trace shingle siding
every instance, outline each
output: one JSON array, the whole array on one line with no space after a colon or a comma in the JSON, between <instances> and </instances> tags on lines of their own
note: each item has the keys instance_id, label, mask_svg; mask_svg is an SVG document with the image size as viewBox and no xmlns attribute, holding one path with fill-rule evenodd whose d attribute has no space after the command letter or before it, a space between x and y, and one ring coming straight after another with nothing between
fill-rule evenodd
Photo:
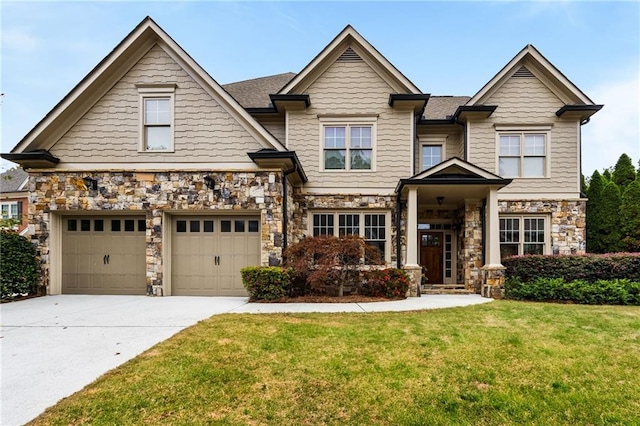
<instances>
[{"instance_id":1,"label":"shingle siding","mask_svg":"<svg viewBox=\"0 0 640 426\"><path fill-rule=\"evenodd\" d=\"M205 161L252 162L245 153L262 147L215 99L198 84L157 44L104 96L51 148L52 154L60 158L66 163L81 162L85 163L126 162L201 162ZM139 94L135 84L166 84L175 83L175 106L174 153L139 153Z\"/></svg>"},{"instance_id":2,"label":"shingle siding","mask_svg":"<svg viewBox=\"0 0 640 426\"><path fill-rule=\"evenodd\" d=\"M566 120L556 117L555 112L565 104L537 78L511 78L483 103L490 105L497 105L497 109L487 120L469 123L471 144L469 161L498 175L496 129L496 125L522 126L551 125L547 151L550 169L547 178L514 179L512 183L499 192L503 194L512 193L532 194L543 193L574 193L577 198L579 194L578 183L578 126L575 120Z\"/></svg>"},{"instance_id":3,"label":"shingle siding","mask_svg":"<svg viewBox=\"0 0 640 426\"><path fill-rule=\"evenodd\" d=\"M362 60L357 62L334 62L305 92L310 95L311 106L303 111L289 113L288 127L288 148L296 151L309 178L309 182L304 186L310 191L319 188L334 188L336 193L340 193L343 187L372 188L384 188L383 192L392 192L400 178L411 175L411 147L412 112L393 109L388 105L389 96L394 90ZM346 121L355 113L359 116L377 117L376 164L376 172L321 172L320 122L318 117L329 115L338 117L344 115Z\"/></svg>"}]
</instances>

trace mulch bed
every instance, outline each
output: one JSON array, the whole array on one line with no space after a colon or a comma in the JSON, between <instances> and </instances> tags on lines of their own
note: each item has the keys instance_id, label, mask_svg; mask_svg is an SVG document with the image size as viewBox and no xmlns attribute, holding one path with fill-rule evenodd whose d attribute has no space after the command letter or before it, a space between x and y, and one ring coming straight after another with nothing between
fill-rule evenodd
<instances>
[{"instance_id":1,"label":"mulch bed","mask_svg":"<svg viewBox=\"0 0 640 426\"><path fill-rule=\"evenodd\" d=\"M390 299L382 297L373 297L358 295L349 295L340 297L338 296L316 295L306 295L308 296L292 297L288 297L272 300L250 300L250 302L259 303L359 303L382 302L386 302L394 300L402 300L402 298L394 299Z\"/></svg>"}]
</instances>

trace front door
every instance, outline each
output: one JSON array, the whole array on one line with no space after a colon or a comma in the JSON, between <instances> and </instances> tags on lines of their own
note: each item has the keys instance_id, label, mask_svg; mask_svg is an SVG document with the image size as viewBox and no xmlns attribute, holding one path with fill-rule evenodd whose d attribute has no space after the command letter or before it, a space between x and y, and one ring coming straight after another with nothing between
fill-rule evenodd
<instances>
[{"instance_id":1,"label":"front door","mask_svg":"<svg viewBox=\"0 0 640 426\"><path fill-rule=\"evenodd\" d=\"M426 275L428 279L428 284L443 284L443 246L444 232L422 231L420 234L420 264L427 269Z\"/></svg>"}]
</instances>

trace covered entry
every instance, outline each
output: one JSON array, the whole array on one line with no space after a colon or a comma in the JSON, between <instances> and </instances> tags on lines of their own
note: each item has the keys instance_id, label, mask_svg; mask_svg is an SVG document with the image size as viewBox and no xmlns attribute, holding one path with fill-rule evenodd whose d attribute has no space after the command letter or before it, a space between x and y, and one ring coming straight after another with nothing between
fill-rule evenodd
<instances>
[{"instance_id":1,"label":"covered entry","mask_svg":"<svg viewBox=\"0 0 640 426\"><path fill-rule=\"evenodd\" d=\"M145 276L145 241L146 221L144 216L71 216L63 218L62 245L62 293L73 294L144 295L146 291Z\"/></svg>"},{"instance_id":2,"label":"covered entry","mask_svg":"<svg viewBox=\"0 0 640 426\"><path fill-rule=\"evenodd\" d=\"M240 269L246 266L260 266L260 216L178 216L172 218L171 253L171 295L210 296L246 296L247 294L241 280Z\"/></svg>"}]
</instances>

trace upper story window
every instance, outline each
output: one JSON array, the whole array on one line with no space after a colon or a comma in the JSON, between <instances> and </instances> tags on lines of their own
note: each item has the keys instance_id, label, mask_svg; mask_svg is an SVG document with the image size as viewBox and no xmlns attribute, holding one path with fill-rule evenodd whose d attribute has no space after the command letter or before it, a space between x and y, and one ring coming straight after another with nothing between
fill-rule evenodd
<instances>
[{"instance_id":1,"label":"upper story window","mask_svg":"<svg viewBox=\"0 0 640 426\"><path fill-rule=\"evenodd\" d=\"M4 202L0 204L1 219L21 219L22 211L21 213L22 202Z\"/></svg>"},{"instance_id":2,"label":"upper story window","mask_svg":"<svg viewBox=\"0 0 640 426\"><path fill-rule=\"evenodd\" d=\"M499 175L505 177L546 177L547 143L547 133L525 133L521 132L513 133L499 133Z\"/></svg>"},{"instance_id":3,"label":"upper story window","mask_svg":"<svg viewBox=\"0 0 640 426\"><path fill-rule=\"evenodd\" d=\"M368 120L368 122L340 123L322 121L321 126L322 148L322 169L328 171L340 170L353 171L369 171L374 169L375 125Z\"/></svg>"},{"instance_id":4,"label":"upper story window","mask_svg":"<svg viewBox=\"0 0 640 426\"><path fill-rule=\"evenodd\" d=\"M443 148L442 145L422 145L422 158L421 156L422 165L421 169L425 170L434 166L442 162L442 152Z\"/></svg>"},{"instance_id":5,"label":"upper story window","mask_svg":"<svg viewBox=\"0 0 640 426\"><path fill-rule=\"evenodd\" d=\"M140 151L167 152L173 152L174 118L174 99L175 85L167 86L139 86L138 89L140 97L140 110L141 114L140 125Z\"/></svg>"}]
</instances>

